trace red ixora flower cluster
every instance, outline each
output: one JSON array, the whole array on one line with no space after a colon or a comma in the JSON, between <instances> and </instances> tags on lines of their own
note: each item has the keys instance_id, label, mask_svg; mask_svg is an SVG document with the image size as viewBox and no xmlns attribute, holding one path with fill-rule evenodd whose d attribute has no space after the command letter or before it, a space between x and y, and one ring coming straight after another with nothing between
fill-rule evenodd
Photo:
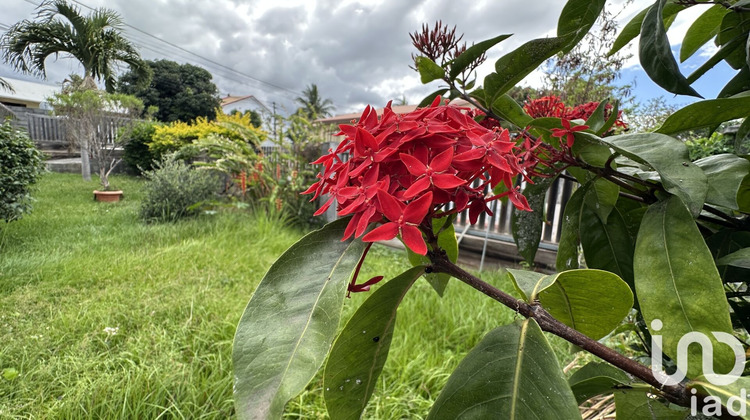
<instances>
[{"instance_id":1,"label":"red ixora flower cluster","mask_svg":"<svg viewBox=\"0 0 750 420\"><path fill-rule=\"evenodd\" d=\"M594 101L571 107L566 106L557 96L546 96L541 98L527 101L523 107L527 114L533 118L548 117L554 117L569 121L578 119L586 121L591 116L601 103ZM613 127L615 127L627 130L628 126L621 118L623 112L618 110L618 115ZM608 118L612 111L613 107L610 103L605 106L605 116Z\"/></svg>"},{"instance_id":2,"label":"red ixora flower cluster","mask_svg":"<svg viewBox=\"0 0 750 420\"><path fill-rule=\"evenodd\" d=\"M312 163L324 165L318 179L304 194L314 194L313 199L328 193L329 199L315 214L321 214L335 203L340 216L352 215L342 240L355 236L366 242L386 240L399 236L412 251L425 256L427 249L422 233L431 229L431 218L468 210L473 224L481 213L492 214L486 203L506 195L518 209L530 210L527 200L514 186L515 177L520 174L525 175L524 163L515 153L516 147L507 130L485 128L470 117L464 108L442 105L438 96L431 106L400 115L392 111L390 103L385 107L382 117L378 118L376 110L367 106L356 125L341 125L339 134L345 138L336 148ZM485 191L501 183L505 185L506 191L499 195L487 196ZM381 224L365 235L370 223Z\"/></svg>"}]
</instances>

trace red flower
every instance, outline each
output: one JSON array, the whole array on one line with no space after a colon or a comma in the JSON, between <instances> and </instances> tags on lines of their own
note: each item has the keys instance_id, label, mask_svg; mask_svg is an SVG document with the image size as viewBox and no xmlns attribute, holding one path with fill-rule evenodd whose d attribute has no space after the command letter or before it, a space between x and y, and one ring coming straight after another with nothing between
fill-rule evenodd
<instances>
[{"instance_id":1,"label":"red flower","mask_svg":"<svg viewBox=\"0 0 750 420\"><path fill-rule=\"evenodd\" d=\"M575 132L583 131L589 128L588 126L584 125L579 125L571 128L570 121L566 119L562 119L561 122L564 128L562 129L558 129L556 128L552 129L552 136L560 138L562 141L562 137L566 137L566 143L569 148L573 146L575 139Z\"/></svg>"},{"instance_id":2,"label":"red flower","mask_svg":"<svg viewBox=\"0 0 750 420\"><path fill-rule=\"evenodd\" d=\"M314 194L313 199L326 193L330 196L318 212L322 212L335 203L339 215L352 215L344 235L345 240L353 235L367 242L386 240L399 236L412 251L424 255L429 251L421 230L431 233L431 218L449 213L457 213L470 208L473 220L482 213L491 214L487 203L501 196L486 197L485 191L501 182L506 184L511 201L521 209L528 209L528 205L517 190L513 188L514 178L525 171L525 163L515 154L519 147L510 138L508 131L498 127L488 128L476 122L464 107L441 106L437 97L431 106L401 115L394 113L388 104L379 120L374 109L368 106L356 124L340 126L343 141L333 150L313 163L323 164L318 179L305 193ZM365 233L370 223L381 223L369 233ZM343 161L339 156L350 155L349 160Z\"/></svg>"}]
</instances>

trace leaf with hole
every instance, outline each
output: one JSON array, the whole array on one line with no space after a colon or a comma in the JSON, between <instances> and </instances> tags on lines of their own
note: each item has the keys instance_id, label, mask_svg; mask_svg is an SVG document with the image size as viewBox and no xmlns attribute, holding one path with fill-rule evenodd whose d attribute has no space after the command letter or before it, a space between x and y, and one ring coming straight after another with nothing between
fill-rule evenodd
<instances>
[{"instance_id":1,"label":"leaf with hole","mask_svg":"<svg viewBox=\"0 0 750 420\"><path fill-rule=\"evenodd\" d=\"M497 328L486 335L480 343L464 358L448 380L429 413L427 419L487 419L491 418L512 420L527 419L581 419L577 404L555 355L540 328L534 320L528 319Z\"/></svg>"},{"instance_id":2,"label":"leaf with hole","mask_svg":"<svg viewBox=\"0 0 750 420\"><path fill-rule=\"evenodd\" d=\"M234 394L237 416L242 419L257 419L280 418L287 402L302 391L323 363L336 334L348 281L365 248L361 241L340 241L350 218L343 218L305 236L286 251L271 267L261 281L246 308L238 325L233 344Z\"/></svg>"},{"instance_id":3,"label":"leaf with hole","mask_svg":"<svg viewBox=\"0 0 750 420\"><path fill-rule=\"evenodd\" d=\"M387 359L397 317L397 310L404 297L414 283L424 271L424 267L414 267L378 288L358 309L346 325L335 341L328 359L323 377L325 401L329 416L336 419L359 419L375 388L379 376Z\"/></svg>"}]
</instances>

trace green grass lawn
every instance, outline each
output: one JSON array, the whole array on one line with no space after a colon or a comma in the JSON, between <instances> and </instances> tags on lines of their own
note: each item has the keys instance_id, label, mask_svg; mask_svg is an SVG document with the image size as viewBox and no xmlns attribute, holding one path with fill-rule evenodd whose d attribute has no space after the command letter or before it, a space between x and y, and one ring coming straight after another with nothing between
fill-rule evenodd
<instances>
[{"instance_id":1,"label":"green grass lawn","mask_svg":"<svg viewBox=\"0 0 750 420\"><path fill-rule=\"evenodd\" d=\"M262 213L226 212L171 224L144 224L137 218L142 182L134 178L114 177L113 182L127 194L121 203L95 203L91 196L96 184L83 182L77 174L46 174L38 185L34 212L17 222L1 226L0 242L0 370L19 372L14 379L0 378L0 418L92 419L225 418L233 415L231 346L235 327L256 285L275 258L303 234ZM515 314L457 281L452 282L441 300L425 281L418 282L402 303L389 358L364 418L423 418L450 374L462 358L491 328L511 322ZM389 279L409 267L403 253L376 245L364 265L361 279L383 273ZM286 408L288 418L327 418L319 378ZM343 320L347 319L368 294L363 292L346 301ZM482 277L505 290L511 289L498 272ZM551 340L561 362L568 359L567 347L560 340Z\"/></svg>"}]
</instances>

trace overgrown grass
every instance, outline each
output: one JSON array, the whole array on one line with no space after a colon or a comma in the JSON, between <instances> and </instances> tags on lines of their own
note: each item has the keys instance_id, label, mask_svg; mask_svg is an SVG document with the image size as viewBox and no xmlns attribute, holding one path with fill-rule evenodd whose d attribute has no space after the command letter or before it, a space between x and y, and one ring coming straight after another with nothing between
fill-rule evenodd
<instances>
[{"instance_id":1,"label":"overgrown grass","mask_svg":"<svg viewBox=\"0 0 750 420\"><path fill-rule=\"evenodd\" d=\"M303 234L263 213L226 212L171 224L144 224L137 219L142 182L128 177L112 180L127 193L123 203L93 203L91 192L96 184L83 182L77 175L47 174L40 183L34 213L20 221L1 227L0 251L0 369L15 369L20 374L14 380L0 379L0 418L108 418L139 419L170 418L227 418L233 415L231 357L231 344L236 324L255 286L274 259ZM389 360L365 416L369 418L419 418L425 416L448 376L466 352L490 329L513 321L513 313L454 280L442 300L421 280L403 301ZM374 247L363 270L362 279L381 273L393 278L408 266L403 254L383 247ZM316 379L287 409L288 418L326 418L320 379ZM343 319L347 319L368 294L363 292L346 301ZM484 277L506 289L510 286L497 274ZM552 342L561 360L567 357L564 344Z\"/></svg>"}]
</instances>

